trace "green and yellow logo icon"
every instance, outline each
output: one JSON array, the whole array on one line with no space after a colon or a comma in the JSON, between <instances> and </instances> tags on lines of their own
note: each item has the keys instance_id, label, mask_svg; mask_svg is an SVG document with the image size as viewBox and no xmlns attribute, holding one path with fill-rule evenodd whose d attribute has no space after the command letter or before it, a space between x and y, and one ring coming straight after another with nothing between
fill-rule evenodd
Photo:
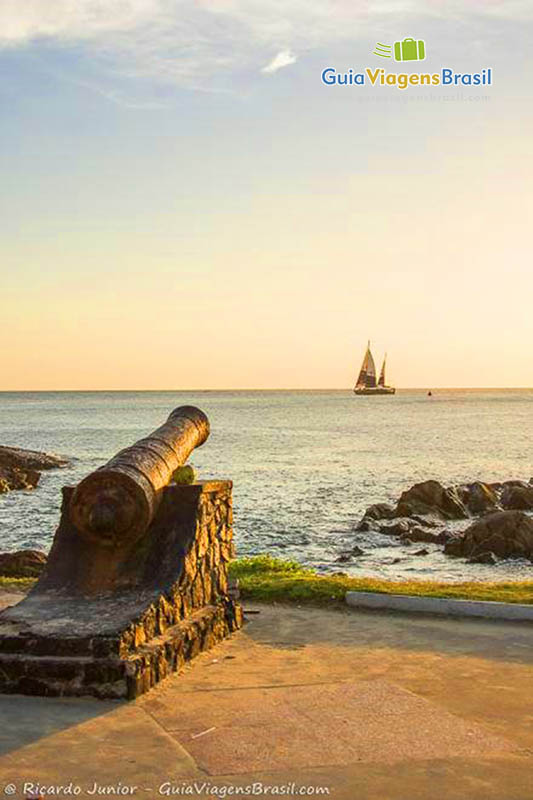
<instances>
[{"instance_id":1,"label":"green and yellow logo icon","mask_svg":"<svg viewBox=\"0 0 533 800\"><path fill-rule=\"evenodd\" d=\"M402 40L395 42L393 46L381 43L377 43L373 54L384 58L390 58L394 55L395 61L420 61L425 60L426 56L425 40L416 40L412 38L406 38Z\"/></svg>"}]
</instances>

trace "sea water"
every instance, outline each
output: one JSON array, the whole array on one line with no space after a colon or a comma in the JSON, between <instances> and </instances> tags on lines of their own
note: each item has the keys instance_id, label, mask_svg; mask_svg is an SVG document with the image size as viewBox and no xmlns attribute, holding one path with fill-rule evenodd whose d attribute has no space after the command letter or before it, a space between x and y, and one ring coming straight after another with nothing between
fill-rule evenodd
<instances>
[{"instance_id":1,"label":"sea water","mask_svg":"<svg viewBox=\"0 0 533 800\"><path fill-rule=\"evenodd\" d=\"M266 553L296 560L326 572L341 571L356 575L374 575L397 579L492 580L533 578L533 565L524 561L502 561L496 566L472 564L445 556L440 547L425 544L403 545L391 537L353 530L370 503L393 500L413 483L431 478L450 484L476 480L501 481L513 478L529 480L533 473L531 442L533 438L533 390L436 390L431 398L423 391L399 391L395 397L356 397L348 391L164 392L114 392L0 393L0 444L47 451L69 458L72 466L43 474L37 490L0 495L0 551L24 548L49 549L58 522L62 485L72 485L124 447L158 427L176 405L197 404L210 417L212 436L190 458L201 478L230 478L234 481L235 535L239 555ZM337 562L338 556L358 544L365 554L346 563ZM429 550L429 556L413 555L422 548Z\"/></svg>"}]
</instances>

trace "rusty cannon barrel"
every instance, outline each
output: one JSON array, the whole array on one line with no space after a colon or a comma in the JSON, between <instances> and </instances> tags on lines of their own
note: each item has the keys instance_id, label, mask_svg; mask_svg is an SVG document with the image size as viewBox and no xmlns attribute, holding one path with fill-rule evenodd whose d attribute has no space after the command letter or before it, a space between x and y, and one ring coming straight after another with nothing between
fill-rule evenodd
<instances>
[{"instance_id":1,"label":"rusty cannon barrel","mask_svg":"<svg viewBox=\"0 0 533 800\"><path fill-rule=\"evenodd\" d=\"M111 546L133 542L145 533L156 512L163 487L167 485L174 471L185 463L191 452L206 441L210 431L208 417L199 409L192 406L183 406L175 409L164 424L147 437L121 451L108 462L80 482L73 493L70 506L71 521L81 533L103 544Z\"/></svg>"}]
</instances>

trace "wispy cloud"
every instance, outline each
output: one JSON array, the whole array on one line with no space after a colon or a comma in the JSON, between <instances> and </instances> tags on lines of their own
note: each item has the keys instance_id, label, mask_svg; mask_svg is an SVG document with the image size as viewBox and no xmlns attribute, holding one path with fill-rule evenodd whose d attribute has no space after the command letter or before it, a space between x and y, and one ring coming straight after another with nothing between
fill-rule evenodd
<instances>
[{"instance_id":1,"label":"wispy cloud","mask_svg":"<svg viewBox=\"0 0 533 800\"><path fill-rule=\"evenodd\" d=\"M3 0L0 4L0 47L18 47L41 41L62 46L76 46L106 66L126 77L149 76L178 85L205 87L220 75L272 73L294 62L296 52L303 56L311 50L374 35L377 26L401 21L403 26L414 18L505 17L518 20L533 19L532 0L473 0L468 4L454 0L390 0L361 4L346 0L48 0Z\"/></svg>"},{"instance_id":2,"label":"wispy cloud","mask_svg":"<svg viewBox=\"0 0 533 800\"><path fill-rule=\"evenodd\" d=\"M274 73L285 67L295 63L297 60L296 56L289 50L283 50L278 53L268 64L261 69L262 72L268 74Z\"/></svg>"}]
</instances>

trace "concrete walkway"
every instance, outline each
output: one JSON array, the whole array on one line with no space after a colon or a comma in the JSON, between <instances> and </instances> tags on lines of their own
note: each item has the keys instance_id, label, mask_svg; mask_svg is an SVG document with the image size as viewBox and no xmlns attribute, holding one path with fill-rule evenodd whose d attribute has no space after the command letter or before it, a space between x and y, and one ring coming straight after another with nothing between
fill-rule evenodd
<instances>
[{"instance_id":1,"label":"concrete walkway","mask_svg":"<svg viewBox=\"0 0 533 800\"><path fill-rule=\"evenodd\" d=\"M13 797L22 798L23 782L45 785L45 792L63 785L53 796L69 796L66 789L80 787L79 797L102 796L97 789L115 788L114 795L150 798L169 796L230 797L229 787L251 787L248 796L277 796L328 796L336 800L531 800L533 781L533 627L518 623L443 619L372 612L247 605L261 613L249 615L245 630L194 661L180 676L174 676L133 704L77 700L0 696L0 794L16 785Z\"/></svg>"}]
</instances>

